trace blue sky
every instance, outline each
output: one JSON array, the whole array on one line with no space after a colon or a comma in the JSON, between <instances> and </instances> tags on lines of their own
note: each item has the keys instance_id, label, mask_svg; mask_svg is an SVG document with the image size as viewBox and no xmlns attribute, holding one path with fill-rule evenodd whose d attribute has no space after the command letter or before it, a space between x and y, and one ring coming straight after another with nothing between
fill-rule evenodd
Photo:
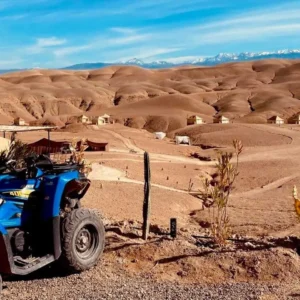
<instances>
[{"instance_id":1,"label":"blue sky","mask_svg":"<svg viewBox=\"0 0 300 300\"><path fill-rule=\"evenodd\" d=\"M0 0L0 69L31 67L55 68L83 62L111 62L124 61L135 57L146 61L161 60L178 61L216 55L221 52L237 53L246 51L253 52L300 48L300 1L272 0L173 0L15 0Z\"/></svg>"}]
</instances>

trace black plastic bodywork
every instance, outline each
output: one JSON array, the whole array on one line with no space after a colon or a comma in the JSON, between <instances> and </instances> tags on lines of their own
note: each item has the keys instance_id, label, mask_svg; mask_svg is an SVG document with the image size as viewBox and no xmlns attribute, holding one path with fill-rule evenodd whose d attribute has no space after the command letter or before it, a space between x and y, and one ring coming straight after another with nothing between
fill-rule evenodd
<instances>
[{"instance_id":1,"label":"black plastic bodywork","mask_svg":"<svg viewBox=\"0 0 300 300\"><path fill-rule=\"evenodd\" d=\"M31 273L47 265L56 260L60 257L61 253L60 227L60 217L55 217L51 222L53 230L52 234L52 238L50 240L50 244L52 249L46 254L42 256L38 257L33 257L32 262L24 263L22 266L17 264L18 259L14 256L11 243L10 236L1 234L0 237L0 255L1 259L0 268L0 273L3 274L26 275Z\"/></svg>"}]
</instances>

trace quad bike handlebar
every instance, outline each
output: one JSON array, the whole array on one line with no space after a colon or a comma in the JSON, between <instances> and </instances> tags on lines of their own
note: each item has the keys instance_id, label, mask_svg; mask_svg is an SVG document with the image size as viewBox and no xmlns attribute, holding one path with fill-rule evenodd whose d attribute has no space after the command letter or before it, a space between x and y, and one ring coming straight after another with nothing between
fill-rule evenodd
<instances>
[{"instance_id":1,"label":"quad bike handlebar","mask_svg":"<svg viewBox=\"0 0 300 300\"><path fill-rule=\"evenodd\" d=\"M27 166L27 169L31 168L50 169L53 167L53 163L51 159L48 156L44 155L37 156L35 155L31 155L25 159L25 162Z\"/></svg>"},{"instance_id":2,"label":"quad bike handlebar","mask_svg":"<svg viewBox=\"0 0 300 300\"><path fill-rule=\"evenodd\" d=\"M10 160L4 165L0 167L0 174L4 173L8 171L14 175L23 177L25 175L30 178L40 177L41 175L38 176L38 169L43 175L47 174L56 173L54 174L70 171L79 170L81 166L77 164L72 163L56 164L46 155L31 155L25 159L26 167L21 169L17 168L17 160Z\"/></svg>"},{"instance_id":3,"label":"quad bike handlebar","mask_svg":"<svg viewBox=\"0 0 300 300\"><path fill-rule=\"evenodd\" d=\"M44 174L47 173L57 173L62 172L75 170L79 170L80 166L77 164L72 163L56 164L46 155L41 155L37 157L36 156L28 158L26 164L27 162L27 169L37 168L41 170Z\"/></svg>"},{"instance_id":4,"label":"quad bike handlebar","mask_svg":"<svg viewBox=\"0 0 300 300\"><path fill-rule=\"evenodd\" d=\"M16 170L16 160L10 160L6 162L5 165L0 166L0 174L8 170L12 172L15 172Z\"/></svg>"},{"instance_id":5,"label":"quad bike handlebar","mask_svg":"<svg viewBox=\"0 0 300 300\"><path fill-rule=\"evenodd\" d=\"M16 169L16 167L17 161L12 159L8 161L7 161L6 165L7 169L12 170L10 171L15 171Z\"/></svg>"}]
</instances>

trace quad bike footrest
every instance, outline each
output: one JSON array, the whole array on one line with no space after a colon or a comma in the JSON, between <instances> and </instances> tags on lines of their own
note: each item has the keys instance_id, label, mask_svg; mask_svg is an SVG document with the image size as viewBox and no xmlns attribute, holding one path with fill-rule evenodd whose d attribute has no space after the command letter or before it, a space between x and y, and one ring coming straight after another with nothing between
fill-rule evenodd
<instances>
[{"instance_id":1,"label":"quad bike footrest","mask_svg":"<svg viewBox=\"0 0 300 300\"><path fill-rule=\"evenodd\" d=\"M14 257L14 262L17 267L26 269L34 267L34 266L39 264L43 262L44 261L46 261L52 257L52 255L47 255L43 257L32 257L24 259L23 258L18 256L16 257Z\"/></svg>"}]
</instances>

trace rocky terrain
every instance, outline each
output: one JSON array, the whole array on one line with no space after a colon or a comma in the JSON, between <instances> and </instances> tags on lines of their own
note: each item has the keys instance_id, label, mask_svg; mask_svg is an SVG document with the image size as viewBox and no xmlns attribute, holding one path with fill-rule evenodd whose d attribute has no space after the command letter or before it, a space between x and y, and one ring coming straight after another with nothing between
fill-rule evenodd
<instances>
[{"instance_id":1,"label":"rocky terrain","mask_svg":"<svg viewBox=\"0 0 300 300\"><path fill-rule=\"evenodd\" d=\"M112 66L97 70L85 71L50 70L34 70L0 75L0 116L3 123L10 123L14 117L22 117L28 122L37 120L41 123L47 122L63 126L71 116L78 115L84 113L91 116L106 113L110 114L119 122L135 128L144 128L151 131L164 131L169 132L186 127L186 116L196 114L204 118L207 123L211 122L214 116L223 114L229 117L232 122L255 123L266 123L266 119L276 114L286 119L298 112L300 108L300 91L299 87L300 73L300 64L298 60L264 60L255 62L230 63L211 67L181 67L170 69L151 70L130 66Z\"/></svg>"},{"instance_id":2,"label":"rocky terrain","mask_svg":"<svg viewBox=\"0 0 300 300\"><path fill-rule=\"evenodd\" d=\"M83 273L64 277L56 270L48 267L26 278L5 278L2 299L233 299L299 299L300 260L299 255L299 240L300 224L294 212L292 193L294 184L299 188L300 168L300 125L279 125L265 124L268 117L277 114L287 118L300 110L300 62L279 60L229 64L210 68L185 68L158 70L147 70L136 67L110 67L95 71L61 71L39 70L1 75L0 80L0 119L8 125L17 115L28 121L53 123L62 126L74 115L109 113L121 124L100 126L73 124L53 132L51 138L58 141L86 138L92 141L109 142L109 152L86 152L86 158L92 162L93 170L90 175L92 185L83 202L84 206L99 209L106 225L107 242L103 258L96 268ZM228 209L234 240L224 248L213 247L207 236L207 225L211 216L197 195L202 187L202 176L211 176L215 171L216 150L232 151L232 139L240 139L244 146L239 165L239 173ZM141 238L141 230L143 195L143 151L150 153L152 175L151 204L151 238L145 243ZM190 114L199 114L209 123L216 114L224 114L231 118L232 124L211 124L186 126L186 117ZM192 138L193 146L175 145L173 138L175 134L188 135ZM33 142L47 136L43 132L17 134L25 142ZM169 235L170 218L178 218L178 236L174 241ZM169 135L163 140L157 140L151 131L166 131Z\"/></svg>"},{"instance_id":3,"label":"rocky terrain","mask_svg":"<svg viewBox=\"0 0 300 300\"><path fill-rule=\"evenodd\" d=\"M243 124L237 123L197 125L178 130L193 136L194 146L177 146L172 139L157 140L154 135L144 129L135 129L118 124L103 126L72 127L72 131L63 130L52 132L52 140L68 140L86 138L92 140L110 142L110 152L88 152L85 157L92 162L93 170L89 176L92 181L91 187L82 204L100 211L105 221L107 236L104 256L98 266L84 273L63 277L57 270L47 268L26 278L5 278L2 299L122 299L257 299L262 300L299 299L299 281L300 275L299 238L300 224L294 212L292 193L294 184L299 188L300 168L299 157L300 145L300 129L298 125ZM240 158L239 173L228 209L234 239L224 248L215 247L207 236L207 225L210 220L210 215L196 195L202 187L202 176L208 176L215 171L215 149L232 151L232 138L243 140L244 150ZM141 230L143 195L143 151L150 153L152 175L151 204L151 238L145 243L141 238ZM178 224L178 237L172 240L169 235L170 218L176 217ZM23 133L17 136L26 142L32 142L46 135L40 132L36 134ZM201 157L211 157L208 162L190 155L196 152Z\"/></svg>"}]
</instances>

